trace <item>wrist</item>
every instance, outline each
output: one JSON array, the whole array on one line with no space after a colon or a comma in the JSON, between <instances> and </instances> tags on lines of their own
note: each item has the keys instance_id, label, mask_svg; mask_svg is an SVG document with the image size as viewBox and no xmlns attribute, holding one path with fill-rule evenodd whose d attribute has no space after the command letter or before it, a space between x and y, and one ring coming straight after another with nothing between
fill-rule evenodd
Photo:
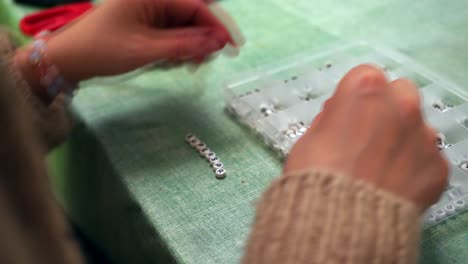
<instances>
[{"instance_id":1,"label":"wrist","mask_svg":"<svg viewBox=\"0 0 468 264\"><path fill-rule=\"evenodd\" d=\"M52 102L57 95L62 94L71 96L76 86L76 82L70 82L67 78L62 75L61 69L61 65L56 65L54 61L50 60L50 51L48 47L48 43L46 39L39 39L22 49L18 50L15 55L14 61L24 78L29 84L31 88L31 92L35 95L41 98L44 102L48 103Z\"/></svg>"},{"instance_id":2,"label":"wrist","mask_svg":"<svg viewBox=\"0 0 468 264\"><path fill-rule=\"evenodd\" d=\"M49 102L51 100L48 100L45 92L40 83L40 76L34 68L29 62L28 55L28 51L24 48L20 49L17 49L13 59L18 71L21 73L23 79L28 83L31 90L31 93L39 97L41 100Z\"/></svg>"},{"instance_id":3,"label":"wrist","mask_svg":"<svg viewBox=\"0 0 468 264\"><path fill-rule=\"evenodd\" d=\"M69 82L74 83L78 83L83 80L89 78L83 75L85 69L79 67L74 59L75 56L72 55L73 47L74 44L67 44L60 35L56 35L49 39L47 44L48 46L48 50L47 55L50 62L57 66L60 70L61 75Z\"/></svg>"}]
</instances>

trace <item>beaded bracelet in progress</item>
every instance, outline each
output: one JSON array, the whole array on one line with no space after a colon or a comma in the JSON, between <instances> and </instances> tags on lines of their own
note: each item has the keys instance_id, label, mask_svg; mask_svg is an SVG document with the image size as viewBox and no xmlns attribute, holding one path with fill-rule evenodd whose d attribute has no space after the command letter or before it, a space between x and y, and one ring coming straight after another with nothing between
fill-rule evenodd
<instances>
[{"instance_id":1,"label":"beaded bracelet in progress","mask_svg":"<svg viewBox=\"0 0 468 264\"><path fill-rule=\"evenodd\" d=\"M52 99L61 93L72 97L75 89L77 85L69 82L61 75L58 67L50 62L47 58L46 54L47 48L47 43L45 38L39 38L34 41L31 45L29 49L29 53L28 58L29 63L37 69L40 77L40 85L44 88L46 93L48 97Z\"/></svg>"}]
</instances>

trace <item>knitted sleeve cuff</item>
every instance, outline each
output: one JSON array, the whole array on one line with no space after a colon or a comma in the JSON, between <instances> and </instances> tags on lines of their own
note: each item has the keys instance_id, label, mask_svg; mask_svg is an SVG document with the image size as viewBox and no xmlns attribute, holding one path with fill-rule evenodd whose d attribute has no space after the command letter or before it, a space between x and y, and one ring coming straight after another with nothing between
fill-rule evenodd
<instances>
[{"instance_id":1,"label":"knitted sleeve cuff","mask_svg":"<svg viewBox=\"0 0 468 264\"><path fill-rule=\"evenodd\" d=\"M257 214L244 259L244 263L380 263L416 263L418 256L418 244L420 236L420 209L410 202L351 177L320 171L298 172L281 177L274 182L265 193L257 209Z\"/></svg>"},{"instance_id":2,"label":"knitted sleeve cuff","mask_svg":"<svg viewBox=\"0 0 468 264\"><path fill-rule=\"evenodd\" d=\"M44 104L41 99L35 96L32 92L28 84L23 78L21 74L14 64L12 58L17 47L17 43L12 36L6 29L0 28L0 70L5 72L4 76L7 76L8 80L1 80L1 84L6 89L13 93L17 93L18 96L12 96L12 98L20 98L19 104L24 104L28 108L34 125L48 150L61 143L62 143L72 128L72 122L68 110L68 99L65 95L60 95L49 105Z\"/></svg>"}]
</instances>

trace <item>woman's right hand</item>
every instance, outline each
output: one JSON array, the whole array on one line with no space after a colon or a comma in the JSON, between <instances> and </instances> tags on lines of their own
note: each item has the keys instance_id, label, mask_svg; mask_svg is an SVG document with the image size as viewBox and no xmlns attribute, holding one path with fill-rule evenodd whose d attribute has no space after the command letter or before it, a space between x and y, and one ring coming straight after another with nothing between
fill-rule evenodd
<instances>
[{"instance_id":1,"label":"woman's right hand","mask_svg":"<svg viewBox=\"0 0 468 264\"><path fill-rule=\"evenodd\" d=\"M436 147L437 136L435 132L425 124L421 115L419 94L414 84L402 78L389 83L382 71L371 66L362 65L353 69L342 79L334 95L325 104L323 110L315 120L308 131L292 149L284 168L284 172L312 169L323 169L345 174L367 182L406 199L425 209L438 200L446 185L448 174L448 164Z\"/></svg>"}]
</instances>

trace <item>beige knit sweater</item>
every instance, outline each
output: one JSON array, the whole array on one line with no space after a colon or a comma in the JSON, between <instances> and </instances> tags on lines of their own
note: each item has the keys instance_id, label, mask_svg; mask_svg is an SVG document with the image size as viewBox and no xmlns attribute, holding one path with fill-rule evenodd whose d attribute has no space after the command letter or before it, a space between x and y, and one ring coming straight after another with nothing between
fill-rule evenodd
<instances>
[{"instance_id":1,"label":"beige knit sweater","mask_svg":"<svg viewBox=\"0 0 468 264\"><path fill-rule=\"evenodd\" d=\"M319 171L305 171L280 177L266 191L257 209L257 215L246 251L244 263L343 263L355 264L417 263L418 257L418 244L420 236L420 223L418 209L412 204L346 175L341 175Z\"/></svg>"},{"instance_id":2,"label":"beige knit sweater","mask_svg":"<svg viewBox=\"0 0 468 264\"><path fill-rule=\"evenodd\" d=\"M305 171L280 177L271 184L258 205L256 218L242 263L350 263L417 263L418 245L420 227L419 210L412 204L346 175L339 175L322 171ZM47 107L31 94L29 88L11 63L11 55L15 48L8 34L0 32L0 232L0 263L53 263L83 263L75 242L68 237L68 228L63 216L55 202L48 182L46 169L43 161L46 150L61 142L71 126L66 114L64 101L60 98Z\"/></svg>"}]
</instances>

